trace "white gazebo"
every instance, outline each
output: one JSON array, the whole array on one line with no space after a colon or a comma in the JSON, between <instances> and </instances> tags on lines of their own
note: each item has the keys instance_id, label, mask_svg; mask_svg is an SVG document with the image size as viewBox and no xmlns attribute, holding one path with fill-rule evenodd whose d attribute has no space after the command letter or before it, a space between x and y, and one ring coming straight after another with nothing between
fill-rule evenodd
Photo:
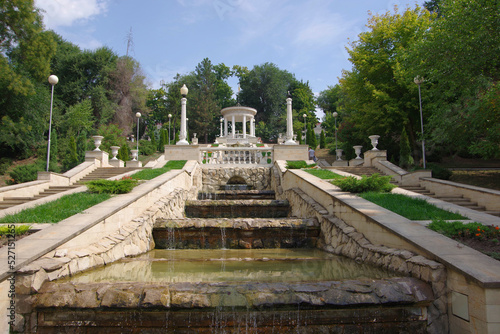
<instances>
[{"instance_id":1,"label":"white gazebo","mask_svg":"<svg viewBox=\"0 0 500 334\"><path fill-rule=\"evenodd\" d=\"M255 117L257 110L253 108L240 106L234 106L222 109L221 112L224 122L223 134L218 140L219 143L234 144L243 144L256 143L257 139L255 136ZM236 123L242 123L242 133L236 132ZM231 134L228 130L230 122L231 124ZM249 123L249 128L247 127L247 123Z\"/></svg>"}]
</instances>

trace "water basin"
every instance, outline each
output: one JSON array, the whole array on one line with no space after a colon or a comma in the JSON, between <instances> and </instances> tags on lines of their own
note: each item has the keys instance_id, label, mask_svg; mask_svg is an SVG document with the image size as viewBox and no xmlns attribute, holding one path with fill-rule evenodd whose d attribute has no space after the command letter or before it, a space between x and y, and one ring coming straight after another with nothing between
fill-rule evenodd
<instances>
[{"instance_id":1,"label":"water basin","mask_svg":"<svg viewBox=\"0 0 500 334\"><path fill-rule=\"evenodd\" d=\"M79 283L132 282L159 282L163 283L186 282L301 282L333 281L355 279L378 279L395 277L395 274L379 268L364 264L359 264L350 259L333 255L317 249L225 249L191 250L154 250L137 257L124 259L106 266L73 276L64 280Z\"/></svg>"}]
</instances>

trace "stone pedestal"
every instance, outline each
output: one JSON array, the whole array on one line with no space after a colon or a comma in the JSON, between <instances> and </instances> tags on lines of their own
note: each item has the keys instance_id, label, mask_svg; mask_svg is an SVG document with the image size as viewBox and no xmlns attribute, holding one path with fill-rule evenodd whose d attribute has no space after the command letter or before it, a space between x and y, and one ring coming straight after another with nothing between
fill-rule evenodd
<instances>
[{"instance_id":1,"label":"stone pedestal","mask_svg":"<svg viewBox=\"0 0 500 334\"><path fill-rule=\"evenodd\" d=\"M165 145L165 160L194 160L199 161L200 157L199 149L199 145L180 146L178 145Z\"/></svg>"},{"instance_id":2,"label":"stone pedestal","mask_svg":"<svg viewBox=\"0 0 500 334\"><path fill-rule=\"evenodd\" d=\"M109 164L114 167L124 167L124 161L117 159L111 159L110 161L109 159Z\"/></svg>"},{"instance_id":3,"label":"stone pedestal","mask_svg":"<svg viewBox=\"0 0 500 334\"><path fill-rule=\"evenodd\" d=\"M137 160L130 160L132 161L127 161L126 165L128 166L126 167L142 167L142 162Z\"/></svg>"},{"instance_id":4,"label":"stone pedestal","mask_svg":"<svg viewBox=\"0 0 500 334\"><path fill-rule=\"evenodd\" d=\"M107 152L101 151L86 151L85 158L86 161L92 161L95 159L101 161L101 167L105 167L109 166L109 155Z\"/></svg>"}]
</instances>

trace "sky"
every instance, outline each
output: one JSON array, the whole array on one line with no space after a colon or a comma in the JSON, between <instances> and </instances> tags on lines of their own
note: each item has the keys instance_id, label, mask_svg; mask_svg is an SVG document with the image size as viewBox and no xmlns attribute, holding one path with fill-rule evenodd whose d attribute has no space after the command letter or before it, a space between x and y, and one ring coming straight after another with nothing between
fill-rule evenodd
<instances>
[{"instance_id":1,"label":"sky","mask_svg":"<svg viewBox=\"0 0 500 334\"><path fill-rule=\"evenodd\" d=\"M66 40L82 48L91 50L103 46L109 47L120 56L127 54L128 35L133 38L128 53L139 62L151 88L159 88L161 80L171 82L176 74L188 74L205 58L209 58L213 65L223 63L227 66L239 65L251 68L268 62L273 63L279 68L294 74L298 80L308 81L312 91L316 94L338 83L343 69L350 70L351 66L346 49L350 41L356 40L359 33L365 31L370 12L374 14L383 14L397 6L401 9L424 2L413 0L204 0L35 0L35 6L41 9L46 29L54 30ZM229 79L230 86L237 92L237 78ZM57 73L59 77L64 77L64 73Z\"/></svg>"}]
</instances>

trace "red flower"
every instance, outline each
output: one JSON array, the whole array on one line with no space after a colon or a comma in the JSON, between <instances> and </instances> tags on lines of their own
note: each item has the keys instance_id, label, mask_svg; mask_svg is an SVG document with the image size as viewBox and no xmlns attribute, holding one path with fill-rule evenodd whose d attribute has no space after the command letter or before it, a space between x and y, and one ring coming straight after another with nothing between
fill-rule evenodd
<instances>
[{"instance_id":1,"label":"red flower","mask_svg":"<svg viewBox=\"0 0 500 334\"><path fill-rule=\"evenodd\" d=\"M476 236L480 236L482 234L477 233Z\"/></svg>"}]
</instances>

